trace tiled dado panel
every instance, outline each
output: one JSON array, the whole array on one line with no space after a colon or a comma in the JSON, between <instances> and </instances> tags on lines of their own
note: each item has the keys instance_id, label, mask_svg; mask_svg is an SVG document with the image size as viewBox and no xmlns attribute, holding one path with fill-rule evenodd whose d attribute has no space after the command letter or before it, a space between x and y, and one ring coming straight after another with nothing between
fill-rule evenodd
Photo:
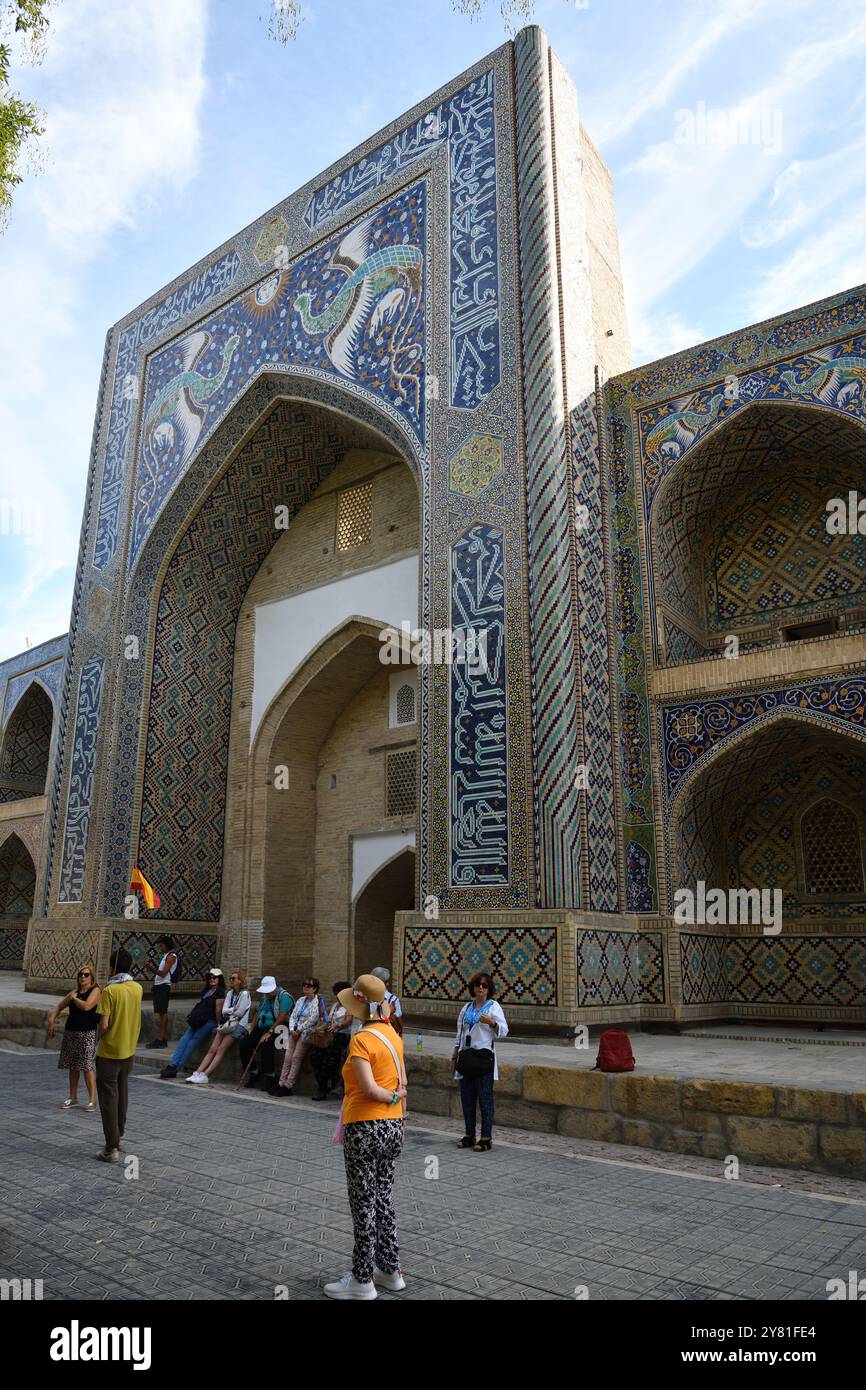
<instances>
[{"instance_id":1,"label":"tiled dado panel","mask_svg":"<svg viewBox=\"0 0 866 1390\"><path fill-rule=\"evenodd\" d=\"M822 935L806 936L783 934L778 937L732 937L681 932L682 1002L684 1006L719 1003L803 1007L819 1005L859 1009L866 1005L866 934L859 936Z\"/></svg>"},{"instance_id":2,"label":"tiled dado panel","mask_svg":"<svg viewBox=\"0 0 866 1390\"><path fill-rule=\"evenodd\" d=\"M23 918L23 924L16 925L0 918L0 970L20 971L23 966L27 932L27 921Z\"/></svg>"},{"instance_id":3,"label":"tiled dado panel","mask_svg":"<svg viewBox=\"0 0 866 1390\"><path fill-rule=\"evenodd\" d=\"M580 1007L613 1006L627 1004L666 1004L663 939L661 932L629 932L579 929L577 936L577 1002Z\"/></svg>"},{"instance_id":4,"label":"tiled dado panel","mask_svg":"<svg viewBox=\"0 0 866 1390\"><path fill-rule=\"evenodd\" d=\"M127 949L133 957L132 975L148 990L152 987L156 971L164 951L157 941L164 931L170 930L179 960L179 965L174 984L183 992L194 992L203 987L208 969L218 963L227 977L230 970L218 958L218 937L216 932L179 933L170 926L151 930L141 927L129 929L115 927L112 932L111 947L112 952L121 947Z\"/></svg>"},{"instance_id":5,"label":"tiled dado panel","mask_svg":"<svg viewBox=\"0 0 866 1390\"><path fill-rule=\"evenodd\" d=\"M28 963L28 985L50 980L71 989L76 979L78 970L87 962L99 971L99 951L102 932L98 925L90 924L81 926L57 922L45 925L34 923L31 929L30 953Z\"/></svg>"},{"instance_id":6,"label":"tiled dado panel","mask_svg":"<svg viewBox=\"0 0 866 1390\"><path fill-rule=\"evenodd\" d=\"M474 926L455 925L441 926L433 923L406 927L403 945L402 996L408 1000L466 1001L466 982L477 971L487 969L494 978L497 997L504 1006L509 1004L548 1007L559 1004L557 985L557 927L552 925Z\"/></svg>"}]
</instances>

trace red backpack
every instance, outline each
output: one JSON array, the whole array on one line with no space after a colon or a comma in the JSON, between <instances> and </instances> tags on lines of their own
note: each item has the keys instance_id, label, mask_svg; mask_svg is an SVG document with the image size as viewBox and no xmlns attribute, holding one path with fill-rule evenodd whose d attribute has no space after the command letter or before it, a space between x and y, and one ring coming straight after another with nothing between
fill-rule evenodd
<instances>
[{"instance_id":1,"label":"red backpack","mask_svg":"<svg viewBox=\"0 0 866 1390\"><path fill-rule=\"evenodd\" d=\"M599 1048L595 1068L607 1072L629 1072L634 1070L635 1061L628 1035L622 1031L610 1028L604 1031L599 1040Z\"/></svg>"}]
</instances>

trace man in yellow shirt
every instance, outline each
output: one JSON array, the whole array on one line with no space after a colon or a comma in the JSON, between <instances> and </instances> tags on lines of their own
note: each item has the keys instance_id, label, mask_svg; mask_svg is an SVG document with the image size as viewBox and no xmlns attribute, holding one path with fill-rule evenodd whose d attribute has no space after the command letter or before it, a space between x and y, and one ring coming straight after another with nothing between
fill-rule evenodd
<instances>
[{"instance_id":1,"label":"man in yellow shirt","mask_svg":"<svg viewBox=\"0 0 866 1390\"><path fill-rule=\"evenodd\" d=\"M112 974L103 991L97 1010L100 1016L96 1066L97 1091L106 1147L95 1156L103 1162L120 1162L120 1143L124 1135L128 1104L128 1080L141 1027L142 987L131 976L132 957L125 948L119 948L111 955L110 966Z\"/></svg>"}]
</instances>

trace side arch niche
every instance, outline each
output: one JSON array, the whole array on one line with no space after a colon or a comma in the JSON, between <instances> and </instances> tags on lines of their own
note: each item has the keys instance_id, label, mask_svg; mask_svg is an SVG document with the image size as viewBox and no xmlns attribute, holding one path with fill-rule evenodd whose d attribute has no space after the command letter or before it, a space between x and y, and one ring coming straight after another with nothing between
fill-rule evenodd
<instances>
[{"instance_id":1,"label":"side arch niche","mask_svg":"<svg viewBox=\"0 0 866 1390\"><path fill-rule=\"evenodd\" d=\"M0 803L44 795L50 755L54 715L54 708L50 697L41 684L34 680L16 703L3 733L0 751Z\"/></svg>"}]
</instances>

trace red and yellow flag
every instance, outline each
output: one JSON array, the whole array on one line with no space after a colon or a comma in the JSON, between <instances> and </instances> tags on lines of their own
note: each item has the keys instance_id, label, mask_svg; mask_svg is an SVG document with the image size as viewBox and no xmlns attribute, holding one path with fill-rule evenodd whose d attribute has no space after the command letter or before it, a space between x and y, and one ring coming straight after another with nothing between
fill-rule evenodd
<instances>
[{"instance_id":1,"label":"red and yellow flag","mask_svg":"<svg viewBox=\"0 0 866 1390\"><path fill-rule=\"evenodd\" d=\"M160 909L161 903L159 896L145 878L137 866L133 866L130 888L134 891L137 890L141 892L146 906L150 911Z\"/></svg>"}]
</instances>

